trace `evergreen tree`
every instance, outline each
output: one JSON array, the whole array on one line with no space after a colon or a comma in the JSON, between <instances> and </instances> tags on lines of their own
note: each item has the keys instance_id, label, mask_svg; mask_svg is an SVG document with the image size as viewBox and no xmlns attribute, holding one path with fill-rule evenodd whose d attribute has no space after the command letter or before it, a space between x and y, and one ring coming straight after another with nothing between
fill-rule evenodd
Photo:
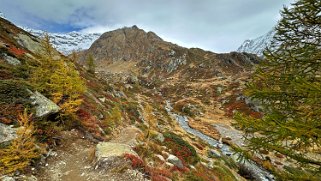
<instances>
[{"instance_id":1,"label":"evergreen tree","mask_svg":"<svg viewBox=\"0 0 321 181\"><path fill-rule=\"evenodd\" d=\"M88 68L88 72L94 74L95 72L95 68L94 59L92 55L93 54L89 54L86 61Z\"/></svg>"},{"instance_id":2,"label":"evergreen tree","mask_svg":"<svg viewBox=\"0 0 321 181\"><path fill-rule=\"evenodd\" d=\"M51 46L48 36L45 36L43 43L44 52L39 53L39 63L33 70L31 74L31 82L37 90L49 97L62 108L64 115L73 116L77 110L82 101L80 97L85 90L85 85L74 65L71 61L67 61L64 57L60 56Z\"/></svg>"},{"instance_id":3,"label":"evergreen tree","mask_svg":"<svg viewBox=\"0 0 321 181\"><path fill-rule=\"evenodd\" d=\"M256 119L238 114L236 116L237 123L249 136L249 147L252 151L263 149L280 153L286 156L306 165L313 165L320 170L321 160L320 156L321 136L321 0L297 0L290 8L284 7L281 13L282 18L276 28L276 33L271 47L264 52L265 59L258 67L246 89L245 94L253 99L259 100L264 108L264 116L260 119Z\"/></svg>"}]
</instances>

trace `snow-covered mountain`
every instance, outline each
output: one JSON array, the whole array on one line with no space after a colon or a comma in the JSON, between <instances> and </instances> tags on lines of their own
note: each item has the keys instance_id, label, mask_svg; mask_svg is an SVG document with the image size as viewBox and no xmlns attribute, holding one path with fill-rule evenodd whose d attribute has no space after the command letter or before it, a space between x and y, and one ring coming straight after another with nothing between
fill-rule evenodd
<instances>
[{"instance_id":1,"label":"snow-covered mountain","mask_svg":"<svg viewBox=\"0 0 321 181\"><path fill-rule=\"evenodd\" d=\"M68 55L74 51L79 51L84 50L89 48L93 42L99 38L101 34L99 33L83 33L79 32L59 33L50 33L48 32L49 37L50 35L50 40L53 45L57 50L66 55ZM32 29L25 27L19 27L21 28L37 37L43 37L46 32L45 31ZM0 18L6 19L6 17L4 13L0 12Z\"/></svg>"},{"instance_id":2,"label":"snow-covered mountain","mask_svg":"<svg viewBox=\"0 0 321 181\"><path fill-rule=\"evenodd\" d=\"M266 34L254 39L250 40L245 40L241 46L236 50L239 52L244 52L256 54L259 56L263 56L263 52L265 49L265 48L270 46L275 32L273 29Z\"/></svg>"},{"instance_id":3,"label":"snow-covered mountain","mask_svg":"<svg viewBox=\"0 0 321 181\"><path fill-rule=\"evenodd\" d=\"M76 31L63 34L65 33L48 33L50 40L52 44L57 50L66 55L68 55L74 51L79 51L84 50L89 48L93 42L99 38L101 34L99 33L85 33L75 32ZM22 28L25 30L29 32L35 36L40 37L44 36L45 32L41 30L37 30L26 28Z\"/></svg>"},{"instance_id":4,"label":"snow-covered mountain","mask_svg":"<svg viewBox=\"0 0 321 181\"><path fill-rule=\"evenodd\" d=\"M0 12L0 18L6 19L6 17L5 17L4 13Z\"/></svg>"}]
</instances>

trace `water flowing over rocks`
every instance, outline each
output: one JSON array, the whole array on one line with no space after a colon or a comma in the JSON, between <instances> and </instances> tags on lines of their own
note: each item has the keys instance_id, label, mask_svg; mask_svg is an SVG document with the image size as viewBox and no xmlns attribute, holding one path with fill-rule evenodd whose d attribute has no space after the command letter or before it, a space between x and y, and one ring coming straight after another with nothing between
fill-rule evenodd
<instances>
[{"instance_id":1,"label":"water flowing over rocks","mask_svg":"<svg viewBox=\"0 0 321 181\"><path fill-rule=\"evenodd\" d=\"M191 128L188 124L188 119L186 116L182 116L171 112L173 108L171 106L169 101L167 101L166 104L165 109L168 113L171 116L176 120L183 129L189 133L198 137L210 144L212 146L217 148L220 147L221 152L225 155L230 156L235 162L239 164L239 166L246 169L255 179L255 180L262 181L273 181L275 180L273 175L264 169L254 163L253 161L244 159L241 163L239 160L239 156L241 156L240 154L233 151L229 146L214 139L204 134L197 130Z\"/></svg>"}]
</instances>

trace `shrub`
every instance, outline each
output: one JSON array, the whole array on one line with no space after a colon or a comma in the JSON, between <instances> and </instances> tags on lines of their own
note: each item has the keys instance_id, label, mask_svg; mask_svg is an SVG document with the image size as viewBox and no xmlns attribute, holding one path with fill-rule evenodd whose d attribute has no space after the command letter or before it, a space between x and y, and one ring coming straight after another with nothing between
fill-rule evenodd
<instances>
[{"instance_id":1,"label":"shrub","mask_svg":"<svg viewBox=\"0 0 321 181\"><path fill-rule=\"evenodd\" d=\"M97 118L84 109L82 108L80 108L77 112L78 119L80 122L81 126L82 126L93 135L96 139L103 140L104 140L102 133L100 129L100 123L98 119L97 121Z\"/></svg>"},{"instance_id":2,"label":"shrub","mask_svg":"<svg viewBox=\"0 0 321 181\"><path fill-rule=\"evenodd\" d=\"M165 138L165 140L164 142L168 148L169 147L172 150L174 155L181 159L181 160L186 162L190 164L194 164L198 162L199 160L199 158L194 147L184 140L177 135L173 133L169 132L163 134Z\"/></svg>"},{"instance_id":3,"label":"shrub","mask_svg":"<svg viewBox=\"0 0 321 181\"><path fill-rule=\"evenodd\" d=\"M104 130L107 134L111 133L113 128L114 128L121 123L122 115L122 113L119 107L118 106L114 106L116 107L112 108L110 112L107 116L103 122L103 126Z\"/></svg>"},{"instance_id":4,"label":"shrub","mask_svg":"<svg viewBox=\"0 0 321 181\"><path fill-rule=\"evenodd\" d=\"M17 48L13 46L12 45L9 49L9 52L15 55L16 56L21 56L25 54L27 52L25 50Z\"/></svg>"},{"instance_id":5,"label":"shrub","mask_svg":"<svg viewBox=\"0 0 321 181\"><path fill-rule=\"evenodd\" d=\"M144 163L142 159L139 157L135 155L126 153L124 156L126 159L131 161L131 163L132 167L136 169L137 168L142 168L144 167Z\"/></svg>"},{"instance_id":6,"label":"shrub","mask_svg":"<svg viewBox=\"0 0 321 181\"><path fill-rule=\"evenodd\" d=\"M26 89L30 87L25 83L21 81L13 80L0 80L0 103L10 104L11 103L27 103L27 99L29 98L29 94Z\"/></svg>"},{"instance_id":7,"label":"shrub","mask_svg":"<svg viewBox=\"0 0 321 181\"><path fill-rule=\"evenodd\" d=\"M134 169L139 169L144 172L149 176L152 181L166 181L173 176L170 170L166 169L157 168L148 166L145 163L140 157L132 154L125 154L124 156L126 159L131 161L131 164Z\"/></svg>"},{"instance_id":8,"label":"shrub","mask_svg":"<svg viewBox=\"0 0 321 181\"><path fill-rule=\"evenodd\" d=\"M34 159L39 158L42 152L36 145L36 141L33 135L34 131L34 127L31 119L32 115L28 115L26 111L23 114L19 115L18 121L20 125L20 127L17 132L17 138L11 142L9 146L0 150L0 174L6 174L14 172L18 170L22 170L29 165Z\"/></svg>"}]
</instances>

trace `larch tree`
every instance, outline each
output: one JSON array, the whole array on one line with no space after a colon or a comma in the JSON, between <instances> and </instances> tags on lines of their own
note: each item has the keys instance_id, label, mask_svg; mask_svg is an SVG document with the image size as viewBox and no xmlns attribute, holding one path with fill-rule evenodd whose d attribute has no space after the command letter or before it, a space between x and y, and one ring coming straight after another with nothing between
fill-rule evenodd
<instances>
[{"instance_id":1,"label":"larch tree","mask_svg":"<svg viewBox=\"0 0 321 181\"><path fill-rule=\"evenodd\" d=\"M96 67L94 62L94 58L92 54L89 54L86 60L87 65L88 67L87 71L92 74L95 74L95 69Z\"/></svg>"},{"instance_id":2,"label":"larch tree","mask_svg":"<svg viewBox=\"0 0 321 181\"><path fill-rule=\"evenodd\" d=\"M43 41L43 46L44 52L39 53L39 64L36 66L34 68L31 75L31 81L35 88L42 93L48 96L56 103L61 107L64 115L73 116L77 110L82 101L81 96L84 92L86 88L85 84L75 66L72 61L68 61L62 56L55 52L54 51L50 44L49 37L46 35Z\"/></svg>"},{"instance_id":3,"label":"larch tree","mask_svg":"<svg viewBox=\"0 0 321 181\"><path fill-rule=\"evenodd\" d=\"M253 151L262 149L280 153L306 166L312 166L312 170L316 171L320 173L321 159L320 155L321 137L321 0L298 0L289 7L284 7L281 13L282 17L275 29L276 31L271 47L266 49L264 53L264 60L257 68L245 90L245 94L249 97L259 101L263 107L264 115L260 120L239 114L235 115L237 125L247 133L249 142L249 148Z\"/></svg>"}]
</instances>

